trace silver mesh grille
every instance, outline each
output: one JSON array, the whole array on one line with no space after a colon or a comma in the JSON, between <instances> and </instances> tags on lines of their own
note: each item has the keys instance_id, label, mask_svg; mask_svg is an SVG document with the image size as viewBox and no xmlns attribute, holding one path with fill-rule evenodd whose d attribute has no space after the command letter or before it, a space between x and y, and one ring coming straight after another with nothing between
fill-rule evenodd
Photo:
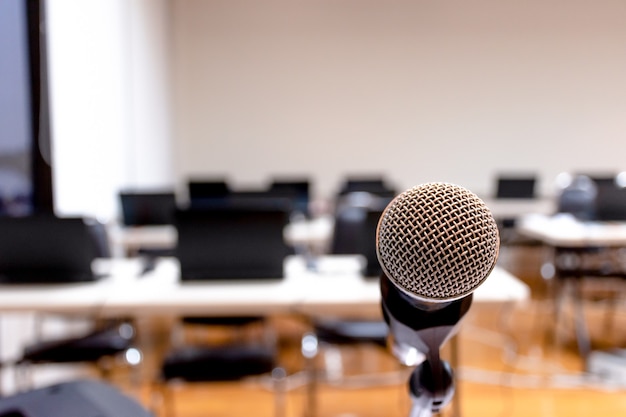
<instances>
[{"instance_id":1,"label":"silver mesh grille","mask_svg":"<svg viewBox=\"0 0 626 417\"><path fill-rule=\"evenodd\" d=\"M449 301L460 298L474 291L487 277L495 265L499 250L499 235L496 223L491 213L482 200L468 190L455 185L443 183L430 183L417 186L398 195L385 209L379 221L377 233L377 250L380 263L388 278L404 291L421 299L432 301Z\"/></svg>"}]
</instances>

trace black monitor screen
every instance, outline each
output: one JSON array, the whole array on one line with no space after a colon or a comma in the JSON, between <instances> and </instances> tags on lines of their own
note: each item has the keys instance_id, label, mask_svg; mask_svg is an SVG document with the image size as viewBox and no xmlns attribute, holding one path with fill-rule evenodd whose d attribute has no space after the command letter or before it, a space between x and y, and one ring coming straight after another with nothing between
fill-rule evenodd
<instances>
[{"instance_id":1,"label":"black monitor screen","mask_svg":"<svg viewBox=\"0 0 626 417\"><path fill-rule=\"evenodd\" d=\"M119 194L122 211L122 217L124 225L129 226L160 225L173 224L176 207L176 197L174 192L122 192Z\"/></svg>"},{"instance_id":2,"label":"black monitor screen","mask_svg":"<svg viewBox=\"0 0 626 417\"><path fill-rule=\"evenodd\" d=\"M87 225L82 218L60 218L50 215L38 215L34 216L15 217L5 216L0 218L0 284L80 282L93 280L97 277L92 272L91 266L98 253L95 243Z\"/></svg>"},{"instance_id":3,"label":"black monitor screen","mask_svg":"<svg viewBox=\"0 0 626 417\"><path fill-rule=\"evenodd\" d=\"M497 182L496 198L509 198L530 199L535 198L535 191L536 179L532 177L526 178L510 178L500 177Z\"/></svg>"},{"instance_id":4,"label":"black monitor screen","mask_svg":"<svg viewBox=\"0 0 626 417\"><path fill-rule=\"evenodd\" d=\"M178 210L176 214L176 222L178 233L178 242L176 254L180 262L182 281L190 281L221 279L281 279L283 275L283 263L286 256L294 252L283 240L283 230L288 221L288 212L269 208L229 208Z\"/></svg>"}]
</instances>

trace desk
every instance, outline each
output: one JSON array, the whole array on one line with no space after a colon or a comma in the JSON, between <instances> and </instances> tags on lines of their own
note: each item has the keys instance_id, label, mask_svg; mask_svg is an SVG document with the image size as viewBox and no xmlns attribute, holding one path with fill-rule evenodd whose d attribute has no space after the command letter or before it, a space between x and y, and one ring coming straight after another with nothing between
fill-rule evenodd
<instances>
[{"instance_id":1,"label":"desk","mask_svg":"<svg viewBox=\"0 0 626 417\"><path fill-rule=\"evenodd\" d=\"M360 275L361 258L357 256L335 256L321 257L318 261L318 272L308 270L302 257L294 256L287 259L285 264L286 278L275 281L243 281L231 282L221 281L180 283L179 278L179 268L177 260L173 258L160 259L154 271L141 278L135 278L117 286L117 290L107 301L102 310L103 314L115 316L123 314L136 316L145 315L236 315L284 313L345 315L350 316L380 316L380 292L378 280L374 278L365 278ZM529 297L529 288L509 273L496 267L491 276L475 293L475 301L508 301L523 300Z\"/></svg>"},{"instance_id":2,"label":"desk","mask_svg":"<svg viewBox=\"0 0 626 417\"><path fill-rule=\"evenodd\" d=\"M600 262L585 262L585 256L591 253L597 255L608 249L626 247L626 223L620 222L585 222L577 220L570 215L564 214L549 216L538 214L531 214L523 217L518 224L518 232L527 236L539 240L553 250L554 282L556 286L556 299L557 321L561 303L568 287L572 288L576 311L575 322L576 334L579 350L582 357L586 358L592 349L583 313L581 281L586 277L600 278L605 277L626 277L626 273L621 266L617 266L605 259L601 258Z\"/></svg>"},{"instance_id":3,"label":"desk","mask_svg":"<svg viewBox=\"0 0 626 417\"><path fill-rule=\"evenodd\" d=\"M88 314L100 317L133 317L137 318L165 316L269 315L273 314L328 315L348 317L381 317L379 280L360 276L363 259L357 256L331 256L318 258L317 273L307 269L305 258L293 255L285 261L286 278L280 280L251 282L247 281L228 282L224 281L181 283L179 279L179 264L175 258L163 258L158 261L154 270L141 276L142 260L125 258L98 261L94 266L100 272L109 272L107 276L96 282L54 285L0 286L0 312L26 312ZM528 287L503 269L496 267L489 278L474 292L474 302L504 302L525 300L531 295ZM15 341L15 335L11 335L11 342Z\"/></svg>"},{"instance_id":4,"label":"desk","mask_svg":"<svg viewBox=\"0 0 626 417\"><path fill-rule=\"evenodd\" d=\"M614 246L626 246L626 222L585 222L577 220L570 215L564 214L550 216L542 214L529 214L521 218L518 225L519 231L529 237L537 239L551 246L569 248L581 248L593 246L603 246L607 247Z\"/></svg>"},{"instance_id":5,"label":"desk","mask_svg":"<svg viewBox=\"0 0 626 417\"><path fill-rule=\"evenodd\" d=\"M543 198L527 199L503 198L487 198L483 199L484 202L490 210L495 219L508 218L513 218L517 219L523 216L534 213L538 213L547 215L552 214L555 210L555 202L554 198L544 197Z\"/></svg>"},{"instance_id":6,"label":"desk","mask_svg":"<svg viewBox=\"0 0 626 417\"><path fill-rule=\"evenodd\" d=\"M137 278L119 285L114 295L108 299L102 310L104 315L130 315L135 317L161 315L171 316L212 315L238 315L294 314L301 316L326 316L354 318L381 318L379 281L375 278L364 278L359 272L363 265L363 259L358 256L327 256L318 258L315 272L306 268L306 260L298 256L288 257L285 263L285 278L279 281L252 282L248 281L229 282L221 281L180 283L179 278L179 265L175 258L160 259L154 270L142 278ZM474 293L474 302L506 302L526 300L530 295L529 287L503 269L496 267L485 281ZM452 366L457 362L457 355L453 353ZM453 352L459 351L453 347Z\"/></svg>"},{"instance_id":7,"label":"desk","mask_svg":"<svg viewBox=\"0 0 626 417\"><path fill-rule=\"evenodd\" d=\"M93 264L94 271L104 276L96 281L61 284L56 284L0 285L0 312L32 312L87 315L100 315L107 300L114 296L125 283L137 279L141 270L141 263L137 260L116 260L112 262L110 260L98 259Z\"/></svg>"},{"instance_id":8,"label":"desk","mask_svg":"<svg viewBox=\"0 0 626 417\"><path fill-rule=\"evenodd\" d=\"M380 292L377 278L363 278L359 272L362 260L357 256L335 256L321 257L318 264L318 272L312 272L305 267L305 260L299 256L290 256L285 263L285 279L265 281L242 281L180 282L178 261L174 258L163 258L158 261L155 270L141 276L142 265L140 259L128 259L98 260L94 267L101 271L108 271L108 275L95 282L46 285L10 285L0 286L0 312L30 312L82 314L94 313L104 317L154 315L237 315L286 313L335 314L356 315L379 313ZM475 302L513 301L528 299L530 290L524 283L497 266L484 284L474 292Z\"/></svg>"}]
</instances>

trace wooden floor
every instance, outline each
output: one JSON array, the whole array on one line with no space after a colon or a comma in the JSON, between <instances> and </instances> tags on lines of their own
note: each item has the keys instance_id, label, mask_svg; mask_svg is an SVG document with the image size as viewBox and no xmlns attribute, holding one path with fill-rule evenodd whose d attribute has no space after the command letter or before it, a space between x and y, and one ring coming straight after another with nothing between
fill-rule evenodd
<instances>
[{"instance_id":1,"label":"wooden floor","mask_svg":"<svg viewBox=\"0 0 626 417\"><path fill-rule=\"evenodd\" d=\"M460 414L465 417L563 417L626 416L626 389L610 387L583 375L584 365L578 354L571 330L564 319L561 334L562 341L559 347L544 334L552 328L548 303L538 300L516 306L474 304L459 333L460 362L456 369ZM380 417L409 416L410 402L407 395L406 373L392 373L399 368L393 359L386 353L374 348L362 348L361 351L344 351L349 374L356 373L358 359L365 361L368 372L389 371L389 379L384 385L359 387L357 383L342 388L331 384L321 387L318 397L317 417L343 416ZM223 416L246 416L269 417L274 415L275 397L267 380L244 383L182 385L174 389L174 408L178 417ZM305 382L298 370L298 362L294 357L296 346L294 327L288 322L284 343L289 373L284 417L306 416ZM613 324L616 331L606 334L600 326L592 325L594 343L603 347L625 345L626 335L619 332L626 323L626 316L619 312ZM591 323L599 323L604 319L605 305L592 305L587 308ZM148 395L148 387L144 386L139 397L147 404L156 404ZM450 405L443 411L442 416L452 416L454 407Z\"/></svg>"},{"instance_id":2,"label":"wooden floor","mask_svg":"<svg viewBox=\"0 0 626 417\"><path fill-rule=\"evenodd\" d=\"M526 263L510 265L531 285L533 296L530 301L515 305L475 303L463 322L458 335L460 361L455 368L458 389L455 397L458 401L460 414L464 417L563 417L626 416L626 388L613 387L584 373L585 365L578 353L573 330L572 309L566 304L562 319L558 325L554 324L552 305L543 281L532 274L524 275ZM376 374L386 371L384 384L360 385L357 378L348 388L325 383L319 390L316 417L409 417L410 403L407 393L406 373L387 352L377 348L365 348L341 351L347 374L352 375L361 370ZM276 397L267 378L244 383L188 384L175 387L172 392L176 417L233 416L274 417ZM305 417L309 408L306 401L306 380L301 372L304 364L298 350L301 333L307 329L293 317L279 317L274 319L278 331L283 363L288 373L283 417ZM589 299L584 305L595 349L626 346L626 307L619 305L607 321L610 304ZM162 415L163 407L149 382L154 373L161 346L167 341L166 335L156 330L157 337L151 338L152 349L146 359L142 374L143 383L131 389L126 381L119 381L123 389ZM441 415L454 416L454 406L450 404ZM444 355L449 353L446 345Z\"/></svg>"}]
</instances>

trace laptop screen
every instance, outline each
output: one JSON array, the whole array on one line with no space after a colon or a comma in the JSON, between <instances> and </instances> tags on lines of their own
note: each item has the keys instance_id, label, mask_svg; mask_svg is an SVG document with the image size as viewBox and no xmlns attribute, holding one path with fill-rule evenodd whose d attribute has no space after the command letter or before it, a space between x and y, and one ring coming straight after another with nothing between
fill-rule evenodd
<instances>
[{"instance_id":1,"label":"laptop screen","mask_svg":"<svg viewBox=\"0 0 626 417\"><path fill-rule=\"evenodd\" d=\"M597 189L595 213L595 219L599 221L626 221L626 189L619 187L613 183L608 184L598 184Z\"/></svg>"},{"instance_id":2,"label":"laptop screen","mask_svg":"<svg viewBox=\"0 0 626 417\"><path fill-rule=\"evenodd\" d=\"M178 242L175 254L179 260L181 269L181 280L186 281L221 279L281 279L283 275L283 263L286 256L292 253L291 249L283 240L283 230L288 220L288 212L271 208L238 207L232 208L194 209L180 210L176 211L176 224L178 232Z\"/></svg>"},{"instance_id":3,"label":"laptop screen","mask_svg":"<svg viewBox=\"0 0 626 417\"><path fill-rule=\"evenodd\" d=\"M173 218L176 207L176 198L174 192L157 192L151 193L141 192L120 192L120 199L122 210L122 216L124 225L129 226L156 225L164 225L173 223Z\"/></svg>"},{"instance_id":4,"label":"laptop screen","mask_svg":"<svg viewBox=\"0 0 626 417\"><path fill-rule=\"evenodd\" d=\"M96 245L87 225L82 218L60 218L51 215L16 217L0 217L0 283L10 284L45 283L60 283L90 281L97 278L92 271L92 263L97 253Z\"/></svg>"},{"instance_id":5,"label":"laptop screen","mask_svg":"<svg viewBox=\"0 0 626 417\"><path fill-rule=\"evenodd\" d=\"M502 177L497 180L496 198L509 198L530 199L535 198L535 190L536 180L534 177L522 178L514 178Z\"/></svg>"}]
</instances>

